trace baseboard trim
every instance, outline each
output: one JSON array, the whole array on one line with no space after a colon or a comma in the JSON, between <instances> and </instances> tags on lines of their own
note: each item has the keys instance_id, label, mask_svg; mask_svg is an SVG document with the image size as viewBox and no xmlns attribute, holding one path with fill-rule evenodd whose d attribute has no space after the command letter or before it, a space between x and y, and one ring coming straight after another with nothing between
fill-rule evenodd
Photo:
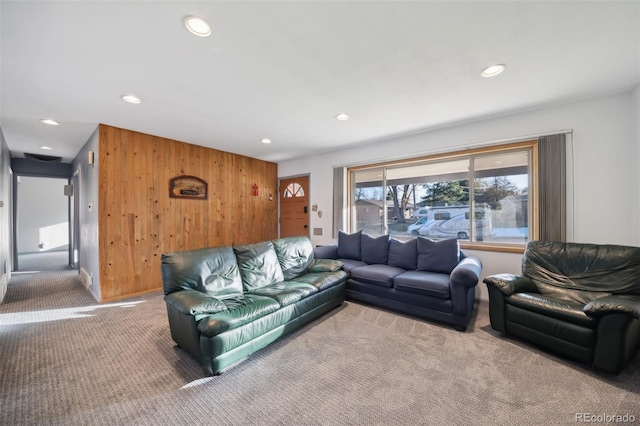
<instances>
[{"instance_id":1,"label":"baseboard trim","mask_svg":"<svg viewBox=\"0 0 640 426\"><path fill-rule=\"evenodd\" d=\"M8 288L8 282L7 275L5 272L0 279L0 304L2 304Z\"/></svg>"},{"instance_id":2,"label":"baseboard trim","mask_svg":"<svg viewBox=\"0 0 640 426\"><path fill-rule=\"evenodd\" d=\"M81 267L80 266L79 273L80 277L83 284L86 289L90 289L93 283L93 276L83 268Z\"/></svg>"}]
</instances>

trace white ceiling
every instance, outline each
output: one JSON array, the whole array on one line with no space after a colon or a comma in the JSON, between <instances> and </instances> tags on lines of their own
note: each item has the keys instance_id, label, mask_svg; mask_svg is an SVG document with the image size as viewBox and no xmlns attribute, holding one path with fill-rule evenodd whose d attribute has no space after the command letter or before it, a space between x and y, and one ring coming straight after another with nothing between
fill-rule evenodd
<instances>
[{"instance_id":1,"label":"white ceiling","mask_svg":"<svg viewBox=\"0 0 640 426\"><path fill-rule=\"evenodd\" d=\"M1 28L0 125L14 157L21 157L25 151L73 159L100 122L120 127L276 162L489 116L632 90L640 84L640 2L460 1L232 1L0 1ZM191 36L182 25L183 17L196 14L206 19L214 29L211 38ZM507 64L507 71L495 78L482 78L479 71L495 62ZM119 96L131 93L143 99L140 105L126 104ZM53 118L61 123L56 127L41 125L40 118ZM335 115L345 112L352 116L347 122L336 121ZM274 140L269 146L259 143L264 137ZM40 145L52 146L53 151L41 151Z\"/></svg>"}]
</instances>

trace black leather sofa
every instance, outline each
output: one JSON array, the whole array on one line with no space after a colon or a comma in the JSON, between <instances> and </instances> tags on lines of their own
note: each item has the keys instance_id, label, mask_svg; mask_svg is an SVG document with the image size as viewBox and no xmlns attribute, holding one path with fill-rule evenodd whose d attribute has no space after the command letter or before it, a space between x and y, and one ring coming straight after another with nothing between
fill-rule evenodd
<instances>
[{"instance_id":1,"label":"black leather sofa","mask_svg":"<svg viewBox=\"0 0 640 426\"><path fill-rule=\"evenodd\" d=\"M349 234L340 231L337 245L321 246L314 249L315 257L321 259L336 259L344 264L344 270L348 273L347 286L347 299L367 303L408 315L445 323L461 331L466 330L473 310L475 299L475 288L480 277L482 265L479 259L464 254L459 248L458 239L435 241L420 237L403 242L386 235L375 237L360 232Z\"/></svg>"},{"instance_id":2,"label":"black leather sofa","mask_svg":"<svg viewBox=\"0 0 640 426\"><path fill-rule=\"evenodd\" d=\"M484 280L488 287L490 302L490 319L492 328L508 335L513 335L554 352L591 365L596 368L612 373L618 373L634 358L640 346L640 248L627 246L531 241L524 252L521 275L503 274L488 276Z\"/></svg>"},{"instance_id":3,"label":"black leather sofa","mask_svg":"<svg viewBox=\"0 0 640 426\"><path fill-rule=\"evenodd\" d=\"M161 270L171 336L178 346L195 358L210 373L215 374L343 303L345 299L346 274L340 262L316 261L313 256L313 246L308 238L294 237L246 245L218 247L162 254Z\"/></svg>"}]
</instances>

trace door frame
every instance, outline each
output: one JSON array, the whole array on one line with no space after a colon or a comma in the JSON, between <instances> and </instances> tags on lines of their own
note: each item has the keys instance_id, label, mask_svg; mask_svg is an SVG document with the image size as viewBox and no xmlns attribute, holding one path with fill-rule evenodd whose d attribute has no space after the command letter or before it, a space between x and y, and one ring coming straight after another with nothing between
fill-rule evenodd
<instances>
[{"instance_id":1,"label":"door frame","mask_svg":"<svg viewBox=\"0 0 640 426\"><path fill-rule=\"evenodd\" d=\"M66 180L68 186L71 184L72 178L64 176L53 174L23 173L25 172L16 173L14 170L13 175L11 192L12 200L12 217L11 221L12 231L12 271L19 272L18 233L18 223L19 219L18 214L18 204L19 200L18 187L18 179L21 177L44 178L57 179ZM71 221L71 197L68 197L68 203L67 220L69 229L69 233L71 233L71 227L75 225ZM69 239L68 250L69 262L72 258L72 243ZM77 233L78 229L74 229L73 232Z\"/></svg>"},{"instance_id":2,"label":"door frame","mask_svg":"<svg viewBox=\"0 0 640 426\"><path fill-rule=\"evenodd\" d=\"M307 190L308 195L307 199L308 201L307 210L309 213L308 218L309 224L308 229L308 237L312 236L311 235L311 210L310 206L311 202L311 173L306 173L302 174L298 174L287 176L279 176L277 185L278 195L277 215L278 219L278 237L279 239L281 234L280 221L281 213L280 209L281 207L280 203L281 193L281 180L293 179L299 177L307 177L309 182Z\"/></svg>"}]
</instances>

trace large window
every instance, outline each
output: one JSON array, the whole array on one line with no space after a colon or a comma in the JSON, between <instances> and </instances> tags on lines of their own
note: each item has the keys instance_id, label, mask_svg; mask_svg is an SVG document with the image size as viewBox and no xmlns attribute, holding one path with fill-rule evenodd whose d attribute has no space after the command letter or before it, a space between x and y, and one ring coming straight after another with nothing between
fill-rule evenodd
<instances>
[{"instance_id":1,"label":"large window","mask_svg":"<svg viewBox=\"0 0 640 426\"><path fill-rule=\"evenodd\" d=\"M361 230L372 235L382 235L387 233L394 237L407 238L422 236L434 239L457 238L467 245L481 245L521 247L538 232L533 222L536 173L534 167L536 151L536 140L488 149L483 149L377 165L355 167L348 170L349 182L349 227L351 232Z\"/></svg>"}]
</instances>

